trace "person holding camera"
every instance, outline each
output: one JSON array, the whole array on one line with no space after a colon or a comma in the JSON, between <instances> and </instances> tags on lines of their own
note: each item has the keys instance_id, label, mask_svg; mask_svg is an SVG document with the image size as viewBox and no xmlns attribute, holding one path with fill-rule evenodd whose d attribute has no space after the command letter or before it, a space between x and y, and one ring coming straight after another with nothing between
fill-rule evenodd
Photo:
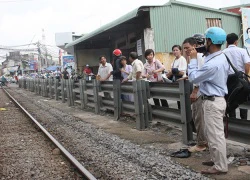
<instances>
[{"instance_id":1,"label":"person holding camera","mask_svg":"<svg viewBox=\"0 0 250 180\"><path fill-rule=\"evenodd\" d=\"M191 101L192 105L192 117L195 127L197 134L197 143L196 145L189 148L189 152L198 152L206 150L207 146L207 142L204 131L204 119L202 109L202 102L201 95L199 89L199 84L195 84L194 83L192 92L190 96ZM200 34L196 34L192 37L186 38L183 43L183 48L185 52L189 59L190 59L191 52L194 48L198 48L202 46L204 46L205 40L205 39L204 35ZM203 53L197 53L198 69L201 69L204 63Z\"/></svg>"},{"instance_id":2,"label":"person holding camera","mask_svg":"<svg viewBox=\"0 0 250 180\"><path fill-rule=\"evenodd\" d=\"M167 75L167 78L173 81L174 82L178 80L178 79L186 76L187 66L187 62L185 58L181 55L181 51L182 49L180 45L174 45L172 48L173 56L174 54L175 58L172 64L171 65L172 68L171 69Z\"/></svg>"},{"instance_id":3,"label":"person holding camera","mask_svg":"<svg viewBox=\"0 0 250 180\"><path fill-rule=\"evenodd\" d=\"M204 65L199 69L198 67L197 52L195 48L192 49L190 55L191 60L188 66L188 76L190 81L196 84L200 83L199 84L199 89L201 94L203 115L204 117L204 127L205 133L208 143L210 155L212 161L203 162L203 165L213 166L211 168L201 171L202 174L223 174L227 173L228 169L228 163L226 153L226 142L224 133L224 129L223 118L225 113L226 107L226 102L224 97L228 92L227 85L227 81L229 69L229 65L226 58L225 54L222 54L221 47L226 40L226 32L222 28L216 27L211 27L206 30L205 35L206 41L205 45L206 51L206 56L204 60Z\"/></svg>"}]
</instances>

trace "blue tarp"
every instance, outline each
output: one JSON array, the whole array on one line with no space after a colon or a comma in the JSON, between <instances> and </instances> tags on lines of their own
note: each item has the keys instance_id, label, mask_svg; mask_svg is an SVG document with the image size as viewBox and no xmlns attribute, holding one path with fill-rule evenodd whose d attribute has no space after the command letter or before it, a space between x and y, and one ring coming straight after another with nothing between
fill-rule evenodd
<instances>
[{"instance_id":1,"label":"blue tarp","mask_svg":"<svg viewBox=\"0 0 250 180\"><path fill-rule=\"evenodd\" d=\"M46 69L46 70L51 71L56 71L57 68L61 69L61 66L51 66L47 68Z\"/></svg>"}]
</instances>

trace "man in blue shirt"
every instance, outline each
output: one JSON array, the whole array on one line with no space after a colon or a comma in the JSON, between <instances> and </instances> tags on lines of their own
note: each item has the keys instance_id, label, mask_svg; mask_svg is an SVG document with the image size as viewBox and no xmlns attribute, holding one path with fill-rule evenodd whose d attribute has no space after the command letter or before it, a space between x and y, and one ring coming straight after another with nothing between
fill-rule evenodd
<instances>
[{"instance_id":1,"label":"man in blue shirt","mask_svg":"<svg viewBox=\"0 0 250 180\"><path fill-rule=\"evenodd\" d=\"M206 170L201 171L201 173L206 174L220 174L228 172L228 167L226 153L226 142L224 134L224 130L223 117L225 113L226 107L226 102L224 97L228 92L227 85L227 81L229 69L229 65L225 56L222 52L221 49L222 44L226 41L226 33L223 29L216 27L212 27L206 30L205 36L206 40L206 44L205 44L207 53L202 68L198 69L197 51L193 49L190 55L191 59L190 63L188 66L188 72L189 80L195 84L200 83L200 91L203 102L202 106L203 110L205 127L205 134L207 138L210 153L212 162L208 162L202 163L205 165L212 164L213 166Z\"/></svg>"}]
</instances>

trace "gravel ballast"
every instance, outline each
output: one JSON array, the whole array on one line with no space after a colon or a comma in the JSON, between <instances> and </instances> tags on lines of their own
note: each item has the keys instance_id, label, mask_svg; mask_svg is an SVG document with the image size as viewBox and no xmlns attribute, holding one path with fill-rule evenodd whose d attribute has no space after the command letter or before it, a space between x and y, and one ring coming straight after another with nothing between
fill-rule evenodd
<instances>
[{"instance_id":1,"label":"gravel ballast","mask_svg":"<svg viewBox=\"0 0 250 180\"><path fill-rule=\"evenodd\" d=\"M105 132L101 129L89 123L87 123L73 116L63 112L62 110L51 107L46 101L42 101L40 97L22 89L12 89L8 91L36 118L40 121L50 133L54 136L91 172L99 179L178 179L209 179L206 177L201 175L172 161L169 156L162 155L160 151L147 149L143 148L139 145L134 144L115 135Z\"/></svg>"},{"instance_id":2,"label":"gravel ballast","mask_svg":"<svg viewBox=\"0 0 250 180\"><path fill-rule=\"evenodd\" d=\"M0 109L1 107L0 116L0 180L15 179L44 179L48 180L71 179L80 179L80 177L68 161L60 154L60 150L55 147L34 124L28 117L23 114L5 94L1 88L0 91Z\"/></svg>"}]
</instances>

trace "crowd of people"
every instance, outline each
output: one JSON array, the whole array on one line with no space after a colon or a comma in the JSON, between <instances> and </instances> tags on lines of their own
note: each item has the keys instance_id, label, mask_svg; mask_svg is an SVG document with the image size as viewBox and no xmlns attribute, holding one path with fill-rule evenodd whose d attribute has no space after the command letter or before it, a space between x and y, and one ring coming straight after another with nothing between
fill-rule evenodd
<instances>
[{"instance_id":1,"label":"crowd of people","mask_svg":"<svg viewBox=\"0 0 250 180\"><path fill-rule=\"evenodd\" d=\"M95 76L88 64L85 67L82 71L65 68L62 72L59 68L53 72L47 72L42 75L43 78L69 79L70 78L74 79L85 78L88 80L93 77L100 81L108 81L119 80L122 84L128 81L145 80L152 82L164 82L164 78L169 82L174 82L187 79L194 84L190 97L192 104L192 115L197 134L197 144L189 148L189 152L197 152L209 149L211 160L203 162L203 165L211 166L210 168L202 171L203 174L220 174L227 173L228 169L228 165L226 153L226 142L224 132L223 118L226 110L226 102L224 97L228 92L227 83L227 79L230 74L234 73L227 60L227 56L236 68L244 73L249 74L250 68L250 58L248 53L245 49L237 47L238 43L238 36L234 33L228 34L222 29L218 27L212 27L206 30L205 35L201 34L196 34L183 40L182 44L178 45L173 45L172 52L175 58L171 65L171 69L166 69L160 61L156 59L154 50L150 49L145 50L144 55L146 64L139 60L137 52L130 52L128 57L124 56L119 48L113 51L113 59L109 63L104 55L100 56L98 72ZM157 106L169 107L167 100L153 98L154 104ZM240 108L240 115L242 119L247 119L247 110ZM122 95L122 99L126 101L133 101L133 95ZM236 117L235 111L229 114L230 117ZM222 46L226 41L226 49L222 50ZM110 96L107 92L104 96ZM178 108L180 108L180 102L178 102Z\"/></svg>"},{"instance_id":2,"label":"crowd of people","mask_svg":"<svg viewBox=\"0 0 250 180\"><path fill-rule=\"evenodd\" d=\"M188 79L193 83L193 89L190 97L192 104L192 115L197 133L197 144L189 148L189 152L197 152L209 149L211 160L201 163L211 167L200 172L204 174L223 174L228 172L228 164L226 152L226 142L224 132L224 127L223 120L226 109L226 102L224 97L228 92L227 83L227 79L230 74L234 73L227 60L227 56L238 70L243 72L249 75L250 59L247 50L237 47L238 37L235 33L227 34L223 29L216 27L210 27L204 34L195 34L191 37L186 38L181 45L173 45L172 52L175 57L170 69L165 69L161 62L155 58L155 52L151 49L147 49L144 54L147 63L143 64L138 58L137 52L130 52L128 59L122 55L121 50L117 49L113 51L114 59L112 63L108 63L105 56L100 57L100 64L97 76L97 80L104 81L118 79L123 83L128 81L145 80L152 82L162 82L164 76L171 82ZM161 106L168 107L168 102L164 99L154 99L155 106ZM247 110L241 108L240 115L242 119L247 119ZM230 112L229 117L236 117L235 112ZM226 41L226 49L222 51L222 46ZM124 99L131 100L131 97L123 97ZM178 105L180 109L180 103Z\"/></svg>"}]
</instances>

